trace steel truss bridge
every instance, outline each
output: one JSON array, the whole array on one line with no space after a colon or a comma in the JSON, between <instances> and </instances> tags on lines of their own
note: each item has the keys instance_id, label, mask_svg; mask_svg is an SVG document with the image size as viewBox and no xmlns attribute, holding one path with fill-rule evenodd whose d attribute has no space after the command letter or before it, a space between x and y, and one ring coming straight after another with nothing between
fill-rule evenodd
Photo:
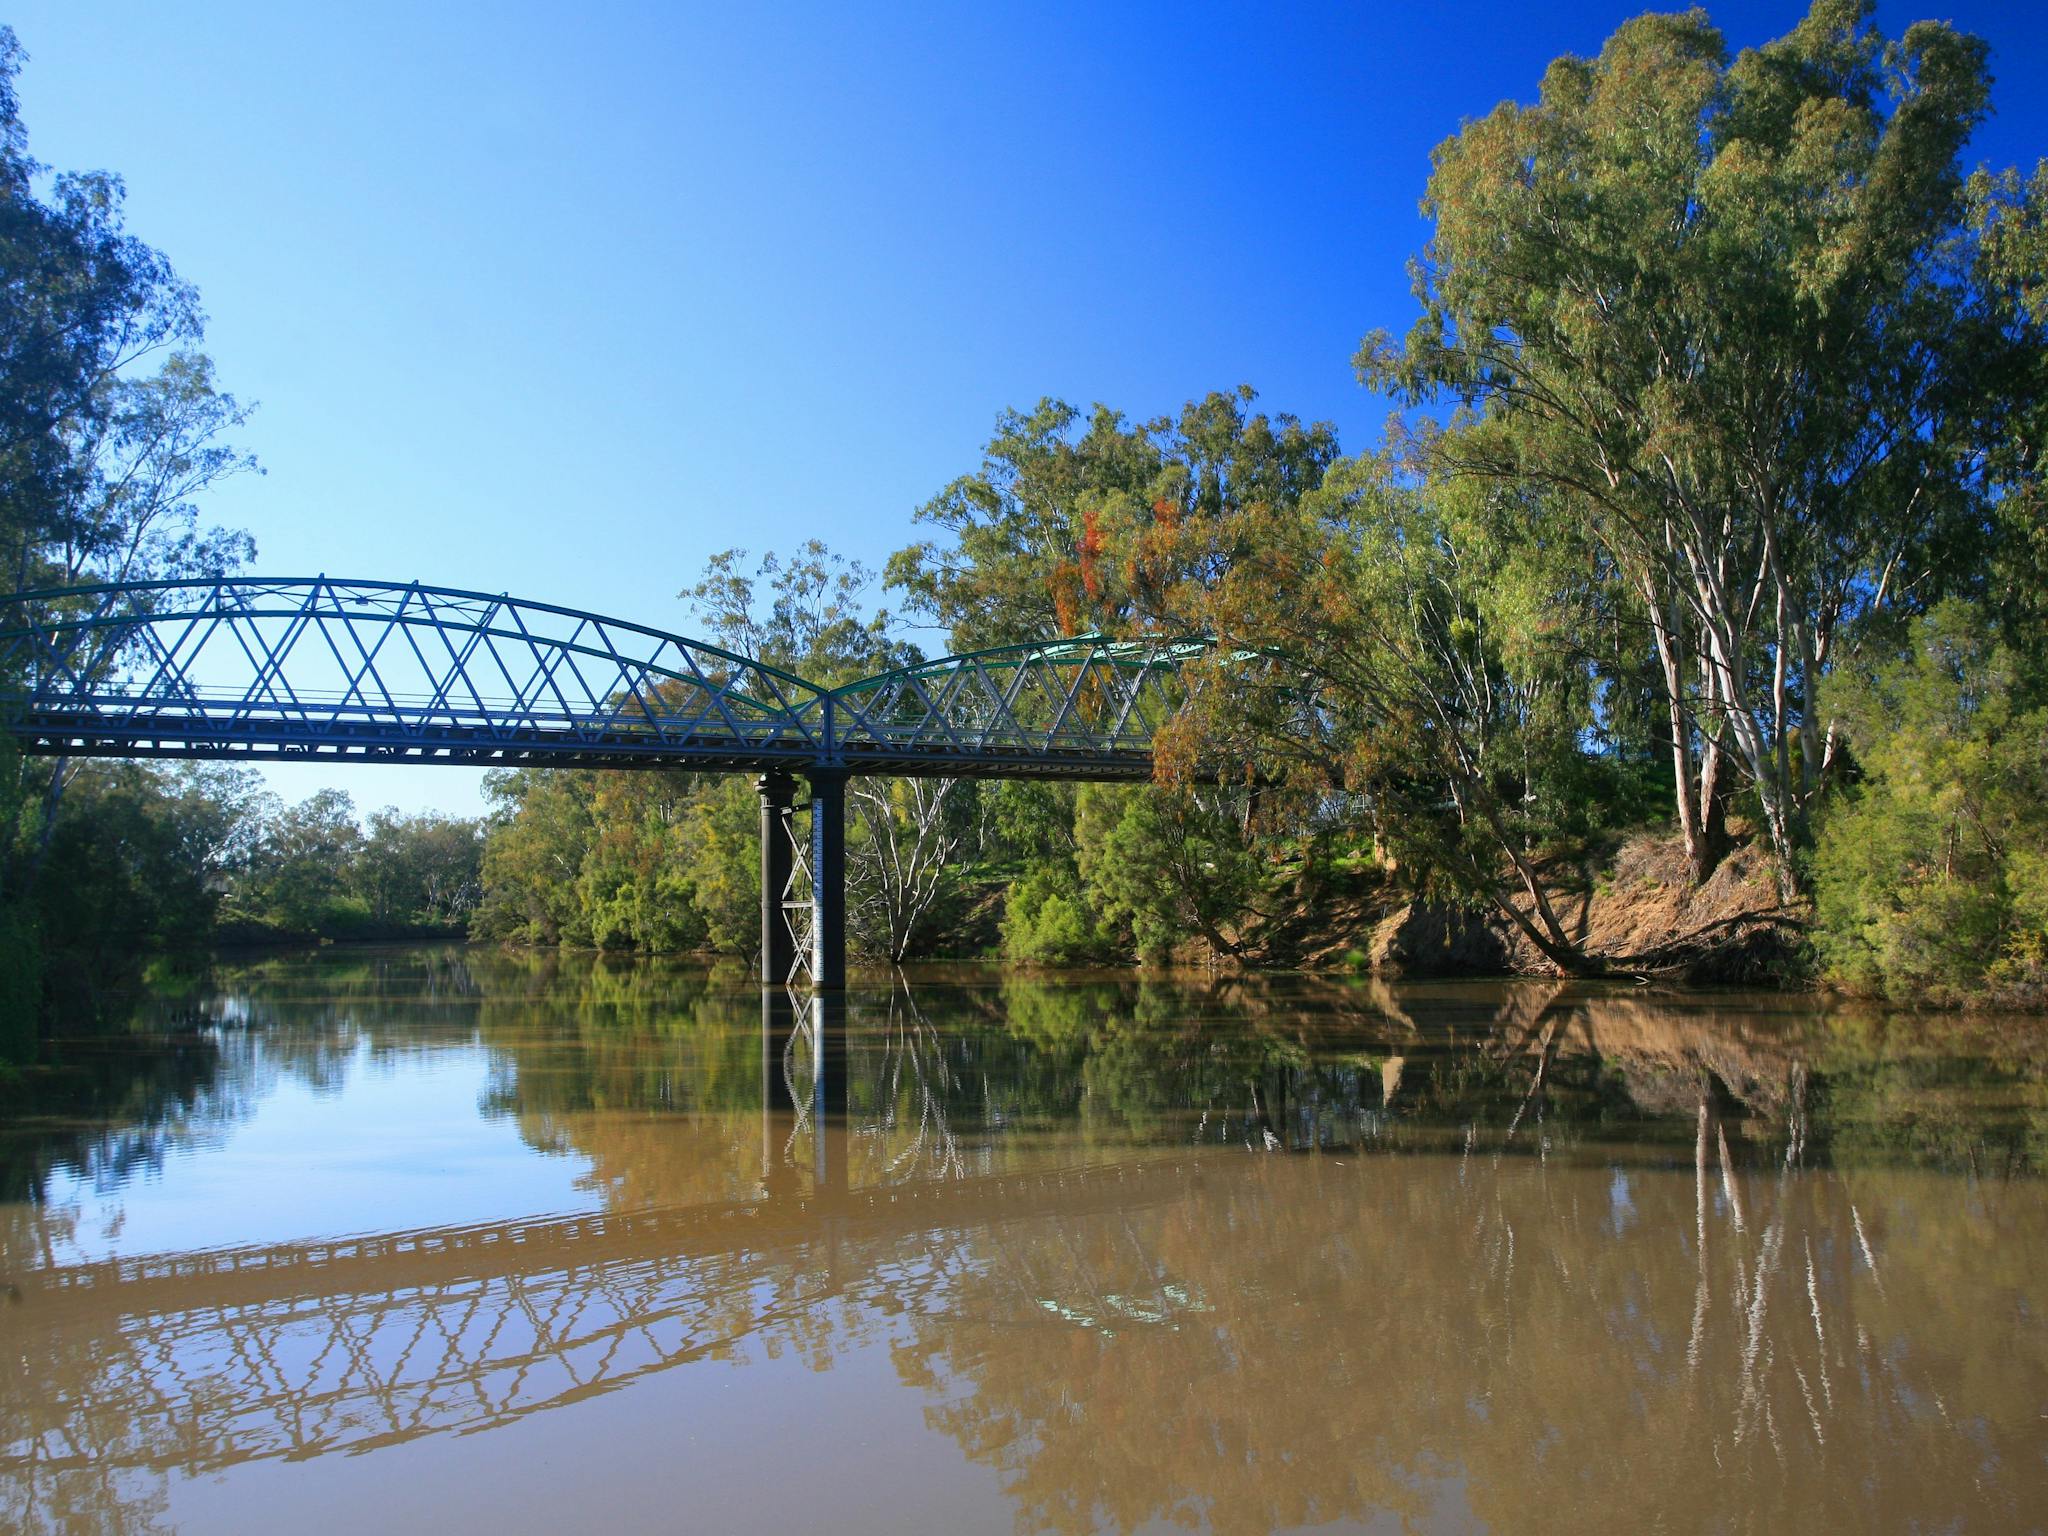
<instances>
[{"instance_id":1,"label":"steel truss bridge","mask_svg":"<svg viewBox=\"0 0 2048 1536\"><path fill-rule=\"evenodd\" d=\"M1188 701L1184 664L1212 650L1205 638L1132 641L1090 636L949 656L831 688L686 637L579 610L466 590L322 577L125 583L23 592L0 599L0 724L28 754L51 756L687 769L758 774L762 806L763 982L805 980L824 989L844 985L844 781L855 774L1149 780L1154 733ZM795 778L808 781L807 804L795 803Z\"/></svg>"}]
</instances>

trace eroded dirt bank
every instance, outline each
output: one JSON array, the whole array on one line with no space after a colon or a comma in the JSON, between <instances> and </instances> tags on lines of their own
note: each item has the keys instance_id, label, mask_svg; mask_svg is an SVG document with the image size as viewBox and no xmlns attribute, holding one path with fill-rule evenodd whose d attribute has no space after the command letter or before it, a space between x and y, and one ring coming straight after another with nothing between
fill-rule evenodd
<instances>
[{"instance_id":1,"label":"eroded dirt bank","mask_svg":"<svg viewBox=\"0 0 2048 1536\"><path fill-rule=\"evenodd\" d=\"M1656 974L1695 983L1804 984L1803 939L1809 912L1779 903L1766 856L1753 843L1737 846L1702 887L1689 885L1682 851L1674 838L1642 833L1579 865L1552 869L1547 893L1554 909L1592 958L1618 971ZM1302 881L1282 900L1244 926L1234 957L1200 945L1179 958L1215 964L1372 972L1389 976L1556 975L1558 970L1505 915L1414 899L1391 874L1370 871Z\"/></svg>"}]
</instances>

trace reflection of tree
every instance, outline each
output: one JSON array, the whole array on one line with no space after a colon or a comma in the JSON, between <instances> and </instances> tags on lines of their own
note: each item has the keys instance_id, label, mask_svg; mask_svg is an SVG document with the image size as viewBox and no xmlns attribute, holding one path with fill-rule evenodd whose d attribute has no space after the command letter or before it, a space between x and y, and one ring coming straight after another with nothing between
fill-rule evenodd
<instances>
[{"instance_id":1,"label":"reflection of tree","mask_svg":"<svg viewBox=\"0 0 2048 1536\"><path fill-rule=\"evenodd\" d=\"M1399 987L1275 978L1046 978L953 971L851 990L845 1010L855 1183L1055 1159L1098 1162L1158 1143L1342 1147L1353 1143L1419 1151L1498 1145L1517 1154L1599 1156L1606 1145L1660 1145L1684 1157L1701 1079L1714 1086L1722 1130L1739 1162L1778 1157L1795 1130L1803 1160L1824 1165L1839 1152L1993 1170L2039 1159L2048 1062L2005 1039L1997 1049L1966 1027L1947 1036L1827 1021L1806 1003L1776 998L1701 999L1542 983ZM758 992L748 980L681 965L613 962L585 956L478 966L480 1030L497 1058L489 1109L514 1115L533 1146L589 1156L609 1200L624 1205L732 1197L760 1175L762 1098ZM783 1062L768 1107L785 1116L810 1099L808 1044ZM777 1149L808 1168L811 1128L785 1123ZM2003 1095L2008 1112L1982 1116L1984 1091ZM1936 1138L1931 1113L1944 1102L1949 1130ZM1903 1072L1923 1086L1911 1094L1894 1086Z\"/></svg>"},{"instance_id":2,"label":"reflection of tree","mask_svg":"<svg viewBox=\"0 0 2048 1536\"><path fill-rule=\"evenodd\" d=\"M841 1014L804 1014L842 1032L844 1117L811 1118L815 1039L771 1007L745 976L592 957L396 952L287 959L230 971L153 1079L124 1068L95 1091L122 1134L173 1136L232 1117L283 1078L341 1091L359 1059L481 1047L493 1064L483 1112L508 1117L533 1147L587 1158L608 1214L572 1234L505 1233L506 1270L445 1281L397 1267L268 1300L113 1306L0 1359L0 1417L45 1460L0 1476L0 1522L72 1505L82 1526L151 1519L153 1484L120 1482L103 1462L165 1467L332 1450L493 1423L662 1370L791 1353L821 1370L855 1346L888 1340L903 1379L931 1393L930 1421L1005 1475L1025 1526L1080 1530L1173 1518L1255 1530L1386 1512L1463 1523L1514 1529L1715 1524L2001 1526L2041 1500L2037 1410L2048 1389L2035 1270L2048 1227L2040 1167L2048 1061L2042 1030L1820 1014L1803 1001L1684 998L1580 986L1392 986L1276 979L1029 979L963 971L851 990ZM116 1183L147 1163L99 1128L18 1143ZM11 1270L44 1267L62 1214L10 1204L4 1256ZM1106 1175L1085 1199L1067 1181L1081 1164ZM1164 1191L1137 1171L1188 1168Z\"/></svg>"},{"instance_id":3,"label":"reflection of tree","mask_svg":"<svg viewBox=\"0 0 2048 1536\"><path fill-rule=\"evenodd\" d=\"M2039 1022L1968 1018L1944 1020L1938 1028L1894 1014L1837 1017L1814 1061L1816 1103L1812 1112L1831 1158L1851 1164L1894 1163L1947 1168L1979 1176L2005 1177L2048 1170L2048 1030Z\"/></svg>"},{"instance_id":4,"label":"reflection of tree","mask_svg":"<svg viewBox=\"0 0 2048 1536\"><path fill-rule=\"evenodd\" d=\"M170 1027L61 1044L31 1081L35 1095L27 1114L9 1114L6 1131L0 1133L0 1209L44 1200L51 1175L60 1172L94 1185L122 1183L140 1171L160 1169L169 1146L195 1128L221 1121L233 1112L218 1083L221 1051L214 1037L190 1028Z\"/></svg>"},{"instance_id":5,"label":"reflection of tree","mask_svg":"<svg viewBox=\"0 0 2048 1536\"><path fill-rule=\"evenodd\" d=\"M758 993L742 976L675 964L617 962L594 956L564 956L539 977L536 986L491 987L480 1012L479 1033L494 1055L492 1082L482 1107L487 1114L511 1116L526 1142L545 1153L575 1153L592 1160L591 1181L614 1207L687 1204L752 1195L760 1178L762 1093Z\"/></svg>"},{"instance_id":6,"label":"reflection of tree","mask_svg":"<svg viewBox=\"0 0 2048 1536\"><path fill-rule=\"evenodd\" d=\"M912 1177L947 1178L962 1176L969 1170L952 1125L952 1105L968 1095L973 1085L956 1066L947 1040L930 1024L914 987L905 982L891 989L882 1026L864 1041L874 1059L868 1073L873 1084L871 1107L861 1121L862 1140L872 1145L867 1160L876 1165L882 1181ZM992 1106L984 1105L984 1122L992 1115Z\"/></svg>"},{"instance_id":7,"label":"reflection of tree","mask_svg":"<svg viewBox=\"0 0 2048 1536\"><path fill-rule=\"evenodd\" d=\"M1552 984L1396 986L1286 978L1033 978L964 969L850 994L849 1101L880 1178L943 1165L994 1167L1021 1156L1098 1160L1158 1142L1444 1148L1506 1135L1518 1153L1658 1141L1682 1158L1700 1077L1711 1082L1737 1158L1772 1156L1793 1136L1806 1162L1905 1162L1990 1173L2038 1167L2048 1146L2048 1031L1819 1012L1805 999L1677 996ZM297 955L220 969L206 998L156 1008L137 1035L68 1042L0 1146L4 1193L38 1200L52 1171L111 1186L160 1163L169 1145L233 1121L284 1079L336 1093L357 1061L482 1043L492 1059L485 1111L512 1115L534 1147L589 1156L609 1201L625 1206L730 1197L759 1173L762 1077L757 990L745 976L694 965L474 950L378 950Z\"/></svg>"},{"instance_id":8,"label":"reflection of tree","mask_svg":"<svg viewBox=\"0 0 2048 1536\"><path fill-rule=\"evenodd\" d=\"M2015 1355L2011 1319L2040 1298L2028 1258L2048 1236L2048 1203L2031 1183L1957 1203L1946 1181L1919 1175L1744 1175L1748 1223L1737 1229L1710 1161L1696 1181L1677 1172L1614 1177L1607 1169L1368 1157L1362 1162L1253 1158L1170 1208L1038 1222L989 1235L938 1314L918 1313L898 1371L937 1399L928 1418L1005 1476L1022 1528L1081 1531L1196 1519L1225 1531L1294 1528L1387 1511L1422 1524L1443 1478L1461 1483L1472 1523L1513 1530L1691 1529L1750 1520L1767 1528L1973 1528L2011 1523L2041 1494L2037 1412L2048 1378L2048 1351L2034 1332Z\"/></svg>"},{"instance_id":9,"label":"reflection of tree","mask_svg":"<svg viewBox=\"0 0 2048 1536\"><path fill-rule=\"evenodd\" d=\"M26 1113L10 1114L0 1141L0 1267L53 1262L72 1234L75 1211L52 1196L59 1180L107 1193L144 1174L160 1173L173 1150L213 1137L242 1120L283 1081L299 1082L319 1093L338 1093L357 1062L465 1044L472 1038L476 988L455 950L362 953L339 963L304 955L218 969L212 990L198 997L151 1000L121 1029L55 1039L23 1089Z\"/></svg>"}]
</instances>

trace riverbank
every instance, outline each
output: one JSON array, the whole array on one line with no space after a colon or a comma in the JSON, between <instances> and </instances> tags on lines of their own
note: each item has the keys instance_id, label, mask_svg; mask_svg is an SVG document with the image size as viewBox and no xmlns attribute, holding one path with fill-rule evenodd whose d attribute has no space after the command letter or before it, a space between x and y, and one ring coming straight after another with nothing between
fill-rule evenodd
<instances>
[{"instance_id":1,"label":"riverbank","mask_svg":"<svg viewBox=\"0 0 2048 1536\"><path fill-rule=\"evenodd\" d=\"M1574 863L1547 868L1545 897L1596 965L1616 975L1651 977L1668 984L1819 990L1810 907L1787 908L1778 900L1768 856L1757 841L1740 838L1707 882L1694 889L1676 836L1641 830L1613 840ZM1309 861L1298 857L1275 865L1251 913L1218 929L1222 944L1192 934L1154 964L1216 972L1285 972L1401 978L1554 978L1559 971L1511 920L1497 912L1418 898L1400 873L1361 857ZM367 925L350 932L291 931L279 925L236 921L219 925L209 952L228 961L314 948L483 942L516 950L530 946L476 939L455 925ZM986 962L1001 957L1005 906L1016 881L992 874L945 912L940 941L918 946L914 959ZM1943 1005L2024 1011L2048 1010L2048 997L2037 988L2009 987L1969 997L1931 1000ZM740 954L680 951L711 962L752 967ZM1121 967L1106 956L1081 968ZM1056 974L1062 967L1024 967Z\"/></svg>"},{"instance_id":2,"label":"riverbank","mask_svg":"<svg viewBox=\"0 0 2048 1536\"><path fill-rule=\"evenodd\" d=\"M1573 864L1547 869L1545 897L1590 958L1606 968L1689 984L1808 988L1814 982L1807 941L1812 911L1784 906L1777 896L1768 857L1756 842L1738 843L1701 887L1691 886L1682 847L1673 835L1639 831ZM1191 964L1373 973L1391 977L1556 976L1558 967L1503 913L1417 898L1394 873L1369 865L1304 871L1227 938L1239 947L1233 953L1196 941L1176 952L1176 959Z\"/></svg>"},{"instance_id":3,"label":"riverbank","mask_svg":"<svg viewBox=\"0 0 2048 1536\"><path fill-rule=\"evenodd\" d=\"M1846 985L1827 974L1811 904L1786 905L1779 899L1768 853L1757 839L1740 838L1704 885L1692 886L1682 846L1675 834L1641 831L1619 838L1575 864L1549 867L1544 896L1595 965L1613 974L1646 977L1681 985L1815 990L1875 1002L1974 1011L2048 1013L2048 965L2006 966L1964 984L1891 995ZM1377 974L1388 977L1555 977L1559 968L1504 914L1415 898L1394 875L1369 867L1306 875L1228 938L1240 947L1232 954L1196 941L1176 952L1179 962L1213 966Z\"/></svg>"},{"instance_id":4,"label":"riverbank","mask_svg":"<svg viewBox=\"0 0 2048 1536\"><path fill-rule=\"evenodd\" d=\"M1805 936L1813 916L1810 907L1786 907L1779 898L1767 855L1754 843L1733 848L1704 885L1692 886L1683 849L1671 835L1635 834L1579 865L1548 869L1545 897L1590 959L1609 969L1647 973L1698 985L1767 985L1801 988L1813 982ZM1556 967L1506 915L1417 900L1383 878L1359 893L1355 913L1311 913L1292 937L1304 969L1368 969L1390 975L1556 975Z\"/></svg>"}]
</instances>

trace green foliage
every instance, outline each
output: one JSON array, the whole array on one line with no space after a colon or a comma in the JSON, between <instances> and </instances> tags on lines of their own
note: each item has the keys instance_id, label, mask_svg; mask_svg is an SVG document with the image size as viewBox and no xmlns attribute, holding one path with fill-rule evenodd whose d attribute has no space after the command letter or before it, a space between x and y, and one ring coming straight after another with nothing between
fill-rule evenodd
<instances>
[{"instance_id":1,"label":"green foliage","mask_svg":"<svg viewBox=\"0 0 2048 1536\"><path fill-rule=\"evenodd\" d=\"M1966 184L1958 157L1989 106L1985 44L1939 23L1915 23L1896 41L1877 34L1867 0L1818 0L1790 35L1732 58L1703 11L1645 15L1622 25L1594 58L1560 57L1544 75L1537 105L1502 104L1437 149L1425 207L1435 227L1416 280L1423 313L1404 343L1373 335L1357 358L1362 376L1417 401L1451 397L1481 414L1429 442L1432 473L1525 487L1534 513L1577 523L1636 605L1670 712L1681 825L1689 843L1708 835L1722 762L1743 773L1791 894L1809 816L1828 786L1830 723L1821 685L1858 629L1871 633L1979 577L1998 501L2039 466L1990 450L2041 409L2046 330L2016 297L2028 253L1985 251L1987 189Z\"/></svg>"},{"instance_id":2,"label":"green foliage","mask_svg":"<svg viewBox=\"0 0 2048 1536\"><path fill-rule=\"evenodd\" d=\"M49 763L23 764L10 742L0 752L0 825L15 833L0 862L12 873L0 899L0 1055L33 1039L38 1014L50 1003L97 1012L101 1001L136 983L150 954L202 945L210 935L223 872L233 860L239 834L236 811L217 793L253 775L188 769L169 775L127 763L91 763L70 769L67 793L52 794Z\"/></svg>"},{"instance_id":3,"label":"green foliage","mask_svg":"<svg viewBox=\"0 0 2048 1536\"><path fill-rule=\"evenodd\" d=\"M1005 957L1017 963L1043 965L1077 965L1104 961L1115 957L1114 940L1099 925L1071 861L1053 857L1032 865L1009 888L1002 931Z\"/></svg>"},{"instance_id":4,"label":"green foliage","mask_svg":"<svg viewBox=\"0 0 2048 1536\"><path fill-rule=\"evenodd\" d=\"M1074 784L1033 780L976 781L965 787L973 793L977 819L977 848L979 861L986 865L1005 866L1020 864L1057 852L1072 854L1078 788Z\"/></svg>"},{"instance_id":5,"label":"green foliage","mask_svg":"<svg viewBox=\"0 0 2048 1536\"><path fill-rule=\"evenodd\" d=\"M1244 386L1187 403L1178 416L1136 424L1104 405L1089 415L1049 397L1028 413L1004 412L978 471L957 479L915 514L945 536L900 550L887 564L887 584L903 591L909 608L944 627L957 651L1172 620L1162 601L1175 583L1193 573L1185 547L1193 532L1254 505L1292 505L1318 484L1337 451L1334 428L1249 411L1255 392ZM1196 558L1213 565L1218 551L1202 545Z\"/></svg>"},{"instance_id":6,"label":"green foliage","mask_svg":"<svg viewBox=\"0 0 2048 1536\"><path fill-rule=\"evenodd\" d=\"M36 1042L42 991L43 949L30 912L20 903L0 902L0 1065L18 1064L31 1057Z\"/></svg>"},{"instance_id":7,"label":"green foliage","mask_svg":"<svg viewBox=\"0 0 2048 1536\"><path fill-rule=\"evenodd\" d=\"M717 951L747 955L758 951L760 929L759 800L750 783L742 778L729 777L712 781L713 787L690 809L688 871L696 909L701 915L708 943Z\"/></svg>"},{"instance_id":8,"label":"green foliage","mask_svg":"<svg viewBox=\"0 0 2048 1536\"><path fill-rule=\"evenodd\" d=\"M1215 663L1196 705L1168 729L1162 751L1169 768L1202 759L1236 779L1282 778L1295 801L1316 804L1337 792L1352 797L1375 841L1427 895L1495 906L1557 964L1574 969L1589 963L1549 902L1542 866L1579 850L1597 829L1617 774L1614 757L1597 749L1596 677L1586 655L1596 613L1582 544L1511 489L1467 482L1416 486L1382 459L1341 461L1320 490L1295 509L1258 509L1224 524L1221 537L1260 551L1190 602L1233 645L1277 658L1272 664Z\"/></svg>"},{"instance_id":9,"label":"green foliage","mask_svg":"<svg viewBox=\"0 0 2048 1536\"><path fill-rule=\"evenodd\" d=\"M0 350L0 569L8 582L28 586L219 572L247 558L253 549L246 534L200 527L192 497L224 477L255 467L253 458L222 443L222 435L245 422L248 411L216 387L210 361L198 350L205 326L197 295L163 257L124 229L122 182L105 172L61 173L38 196L39 165L29 156L14 83L24 55L12 30L0 26L0 273L5 277L6 346Z\"/></svg>"},{"instance_id":10,"label":"green foliage","mask_svg":"<svg viewBox=\"0 0 2048 1536\"><path fill-rule=\"evenodd\" d=\"M487 775L484 788L494 807L482 864L484 896L472 926L478 937L518 942L590 944L593 937L577 886L593 836L594 774L528 768Z\"/></svg>"},{"instance_id":11,"label":"green foliage","mask_svg":"<svg viewBox=\"0 0 2048 1536\"><path fill-rule=\"evenodd\" d=\"M122 182L104 171L49 175L29 154L14 82L25 57L12 29L0 25L0 426L0 590L214 574L230 569L254 552L246 533L203 527L194 498L227 476L256 468L253 458L223 441L249 414L221 388L203 351L204 319L196 293L162 256L125 229ZM78 987L95 994L132 977L150 946L189 944L206 936L216 901L208 798L140 769L97 765L73 775L46 762L26 763L10 750L0 766L0 1032L19 1039L24 1019L55 990Z\"/></svg>"},{"instance_id":12,"label":"green foliage","mask_svg":"<svg viewBox=\"0 0 2048 1536\"><path fill-rule=\"evenodd\" d=\"M750 780L665 770L630 773L522 769L489 776L485 785L495 807L483 848L480 899L470 926L475 937L510 942L659 952L703 948L748 955L758 947L758 801Z\"/></svg>"},{"instance_id":13,"label":"green foliage","mask_svg":"<svg viewBox=\"0 0 2048 1536\"><path fill-rule=\"evenodd\" d=\"M2042 159L2026 179L2012 169L1996 175L1980 171L1970 182L1973 231L1978 239L1978 280L2001 296L2009 328L2021 344L2016 350L2029 368L2002 397L2003 414L1982 432L1988 477L1996 496L1991 546L1981 597L2007 643L2037 675L2048 669L2048 486L2041 471L2048 460L2048 346L2024 344L2048 329L2048 159Z\"/></svg>"},{"instance_id":14,"label":"green foliage","mask_svg":"<svg viewBox=\"0 0 2048 1536\"><path fill-rule=\"evenodd\" d=\"M371 814L349 878L373 922L452 926L461 925L478 904L484 831L481 821L432 813L406 815L389 808Z\"/></svg>"},{"instance_id":15,"label":"green foliage","mask_svg":"<svg viewBox=\"0 0 2048 1536\"><path fill-rule=\"evenodd\" d=\"M346 795L328 789L288 808L279 804L251 770L196 765L166 772L133 763L92 763L73 767L47 837L35 836L43 863L21 900L51 954L53 982L79 976L118 982L154 955L190 955L223 934L236 939L376 938L458 927L477 898L481 849L481 824L456 818L378 811L364 832Z\"/></svg>"},{"instance_id":16,"label":"green foliage","mask_svg":"<svg viewBox=\"0 0 2048 1536\"><path fill-rule=\"evenodd\" d=\"M692 888L686 869L687 826L699 782L684 773L665 770L644 773L592 775L590 782L590 844L582 857L576 895L589 920L590 940L600 948L662 951L695 948L704 941L705 924L692 902Z\"/></svg>"},{"instance_id":17,"label":"green foliage","mask_svg":"<svg viewBox=\"0 0 2048 1536\"><path fill-rule=\"evenodd\" d=\"M1835 678L1830 692L1865 778L1826 818L1816 852L1817 948L1832 980L1856 990L1957 1001L1992 989L2048 997L2048 706L2039 677L2026 675L2015 652L1994 636L1977 610L1954 601L1937 608L1913 630L1911 651L1891 663Z\"/></svg>"},{"instance_id":18,"label":"green foliage","mask_svg":"<svg viewBox=\"0 0 2048 1536\"><path fill-rule=\"evenodd\" d=\"M890 638L888 612L864 613L862 600L874 577L865 565L832 553L823 542L812 538L787 559L770 551L749 577L740 569L747 551L731 548L712 557L699 581L680 595L693 605L708 638L726 650L795 674L814 684L828 688L919 660L915 648Z\"/></svg>"},{"instance_id":19,"label":"green foliage","mask_svg":"<svg viewBox=\"0 0 2048 1536\"><path fill-rule=\"evenodd\" d=\"M158 774L132 763L91 763L77 769L59 805L47 849L47 862L32 894L40 928L66 962L94 969L159 948L191 947L206 942L217 898L208 881L207 846L213 819L200 799L165 795Z\"/></svg>"},{"instance_id":20,"label":"green foliage","mask_svg":"<svg viewBox=\"0 0 2048 1536\"><path fill-rule=\"evenodd\" d=\"M34 829L32 874L0 908L0 941L17 952L36 951L9 985L11 1006L62 1013L75 1024L116 1013L141 981L144 967L156 953L201 949L211 940L219 897L219 856L224 848L223 822L208 798L177 778L132 763L98 762L75 767L62 797L43 796L50 824Z\"/></svg>"},{"instance_id":21,"label":"green foliage","mask_svg":"<svg viewBox=\"0 0 2048 1536\"><path fill-rule=\"evenodd\" d=\"M1178 943L1195 934L1206 938L1219 953L1235 953L1240 945L1224 931L1244 917L1259 889L1261 865L1245 833L1242 814L1233 815L1223 796L1149 786L1090 785L1081 788L1076 816L1077 864L1090 904L1104 926L1118 934L1141 958L1164 959Z\"/></svg>"},{"instance_id":22,"label":"green foliage","mask_svg":"<svg viewBox=\"0 0 2048 1536\"><path fill-rule=\"evenodd\" d=\"M483 823L430 813L409 816L387 808L372 814L366 827L360 825L348 795L326 789L293 806L281 806L245 770L187 770L174 781L216 841L200 862L223 895L221 917L229 936L240 941L299 938L364 939L460 931L480 897Z\"/></svg>"},{"instance_id":23,"label":"green foliage","mask_svg":"<svg viewBox=\"0 0 2048 1536\"><path fill-rule=\"evenodd\" d=\"M350 868L364 844L350 796L328 788L281 812L267 827L251 858L247 875L237 891L237 908L295 932L318 933L327 915L346 913Z\"/></svg>"}]
</instances>

